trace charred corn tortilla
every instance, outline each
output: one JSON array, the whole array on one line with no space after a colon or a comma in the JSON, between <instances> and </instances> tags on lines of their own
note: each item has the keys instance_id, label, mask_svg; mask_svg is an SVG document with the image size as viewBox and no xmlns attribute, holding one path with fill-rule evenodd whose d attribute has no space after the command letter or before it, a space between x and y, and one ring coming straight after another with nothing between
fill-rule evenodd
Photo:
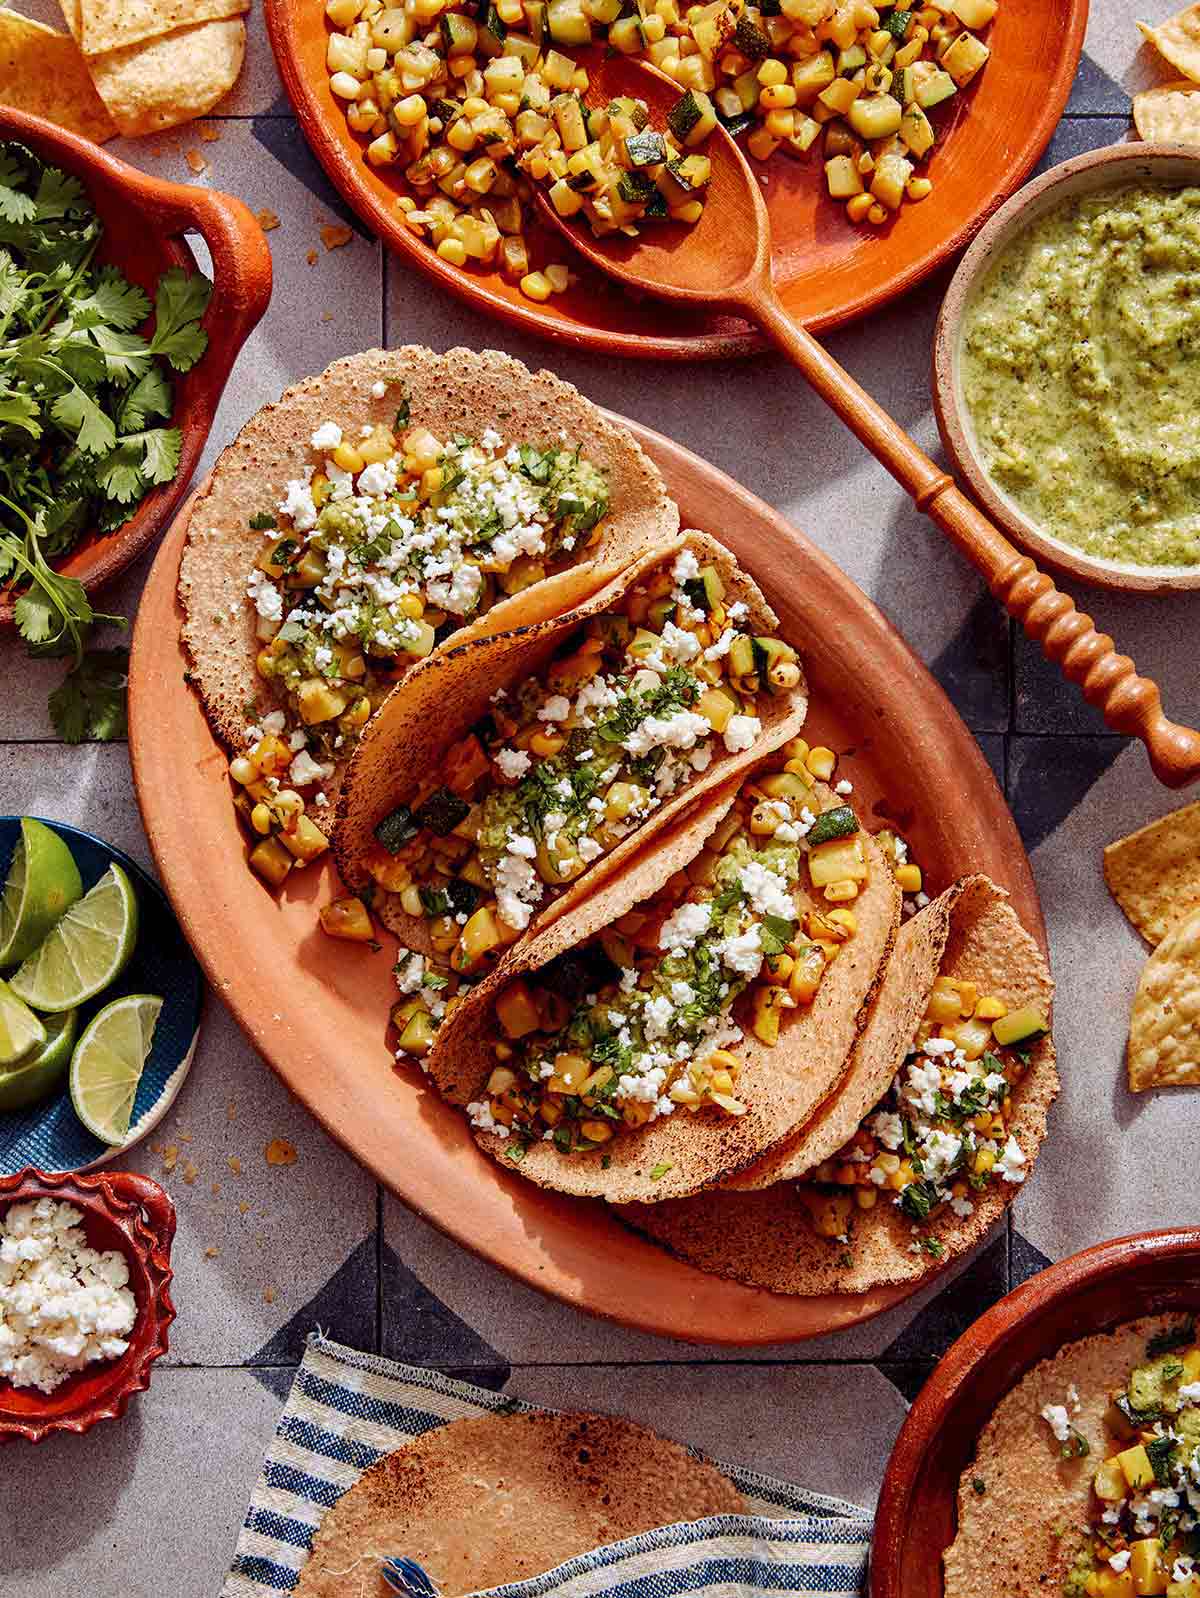
<instances>
[{"instance_id":1,"label":"charred corn tortilla","mask_svg":"<svg viewBox=\"0 0 1200 1598\"><path fill-rule=\"evenodd\" d=\"M115 137L118 130L96 90L78 45L69 34L64 34L6 8L0 8L0 104L44 118L67 130L100 143Z\"/></svg>"},{"instance_id":2,"label":"charred corn tortilla","mask_svg":"<svg viewBox=\"0 0 1200 1598\"><path fill-rule=\"evenodd\" d=\"M746 1170L721 1185L740 1191L770 1187L775 1183L800 1178L844 1147L863 1119L882 1098L902 1062L923 1017L934 981L940 972L956 908L973 883L981 883L986 879L969 877L955 884L901 926L870 1008L869 1016L852 1052L849 1067L839 1087L798 1132Z\"/></svg>"},{"instance_id":3,"label":"charred corn tortilla","mask_svg":"<svg viewBox=\"0 0 1200 1598\"><path fill-rule=\"evenodd\" d=\"M978 1439L974 1461L964 1471L958 1490L958 1535L944 1554L945 1598L1028 1598L1031 1593L1059 1594L1081 1544L1091 1498L1091 1483L1098 1461L1105 1457L1107 1436L1104 1424L1110 1392L1125 1385L1130 1369L1143 1359L1147 1340L1178 1319L1154 1316L1067 1345L1035 1366L1001 1401ZM1079 1409L1071 1408L1070 1422L1091 1447L1088 1457L1065 1459L1041 1411L1047 1405L1062 1406L1072 1385L1078 1395Z\"/></svg>"},{"instance_id":4,"label":"charred corn tortilla","mask_svg":"<svg viewBox=\"0 0 1200 1598\"><path fill-rule=\"evenodd\" d=\"M900 893L881 851L866 838L870 877L854 903L857 931L825 972L812 1004L786 1014L777 1044L767 1047L749 1032L733 1047L743 1068L736 1089L748 1112L735 1117L709 1105L692 1114L681 1108L642 1127L623 1130L597 1154L562 1154L551 1142L532 1142L516 1168L535 1183L578 1196L602 1197L614 1203L656 1203L694 1193L748 1164L799 1126L840 1080L895 937L900 915ZM575 948L657 892L696 855L732 806L741 782L728 787L629 862L625 870L523 947L461 1005L443 1028L427 1063L431 1078L451 1101L466 1104L480 1097L495 1062L492 1046L502 1036L495 1019L495 999L515 977L533 972L567 950ZM506 1159L508 1141L491 1132L478 1132L476 1141L497 1160ZM803 885L794 890L799 913L829 907ZM826 787L815 785L825 809L839 802Z\"/></svg>"},{"instance_id":5,"label":"charred corn tortilla","mask_svg":"<svg viewBox=\"0 0 1200 1598\"><path fill-rule=\"evenodd\" d=\"M1196 910L1170 929L1146 962L1133 1002L1127 1056L1129 1086L1133 1092L1155 1087L1200 1085L1200 909Z\"/></svg>"},{"instance_id":6,"label":"charred corn tortilla","mask_svg":"<svg viewBox=\"0 0 1200 1598\"><path fill-rule=\"evenodd\" d=\"M376 1463L326 1512L294 1591L301 1598L345 1598L348 1593L383 1591L378 1569L384 1559L403 1554L422 1564L442 1598L451 1598L535 1577L579 1554L666 1525L745 1511L743 1496L717 1469L682 1447L628 1421L600 1415L534 1413L461 1419L428 1433Z\"/></svg>"},{"instance_id":7,"label":"charred corn tortilla","mask_svg":"<svg viewBox=\"0 0 1200 1598\"><path fill-rule=\"evenodd\" d=\"M1200 801L1183 807L1106 846L1102 863L1108 888L1132 924L1152 946L1159 944L1173 924L1200 907Z\"/></svg>"},{"instance_id":8,"label":"charred corn tortilla","mask_svg":"<svg viewBox=\"0 0 1200 1598\"><path fill-rule=\"evenodd\" d=\"M919 1279L976 1244L1001 1215L1015 1188L994 1182L975 1195L971 1214L960 1218L946 1205L919 1228L883 1197L871 1210L855 1212L847 1242L822 1238L813 1230L810 1211L795 1182L782 1182L768 1188L744 1192L718 1190L663 1204L622 1206L620 1213L627 1222L680 1258L701 1269L784 1294L862 1293L878 1286ZM1003 891L981 878L958 900L942 963L942 973L957 980L972 981L1012 1009L1036 1004L1048 1015L1054 987L1040 949L1020 924ZM1028 1069L1016 1092L1010 1129L1030 1170L1044 1136L1047 1112L1059 1088L1053 1045L1048 1036L1032 1046ZM915 1231L935 1246L932 1254L913 1237Z\"/></svg>"},{"instance_id":9,"label":"charred corn tortilla","mask_svg":"<svg viewBox=\"0 0 1200 1598\"><path fill-rule=\"evenodd\" d=\"M513 694L545 667L558 647L589 619L617 606L646 573L671 565L685 549L719 572L730 604L740 601L747 606L746 630L756 632L773 630L778 620L755 583L739 569L729 552L704 533L688 531L642 555L588 600L555 619L436 652L409 673L365 728L347 774L338 805L332 847L344 881L355 890L369 881L366 861L375 844L375 826L442 764L443 753L488 712L498 689ZM763 698L758 708L762 727L750 749L734 754L718 746L708 767L613 848L538 910L523 937L527 940L566 913L627 864L644 845L667 830L692 804L727 784L732 776L799 733L807 711L807 692L802 674L796 687ZM408 948L429 951L429 921L404 913L398 894L379 892L373 901L381 918Z\"/></svg>"},{"instance_id":10,"label":"charred corn tortilla","mask_svg":"<svg viewBox=\"0 0 1200 1598\"><path fill-rule=\"evenodd\" d=\"M564 432L609 479L610 506L601 537L587 559L497 604L453 636L457 642L515 626L536 624L578 604L631 558L677 534L678 516L655 467L628 432L606 418L573 388L544 371L535 373L500 352L454 349L441 356L415 345L391 351L373 351L338 360L321 375L301 382L253 416L218 461L191 514L178 590L187 616L182 634L193 664L193 676L213 728L230 749L242 752L246 705L271 697L254 663L259 649L254 608L246 597L247 578L262 555L264 535L248 526L252 513L281 499L286 482L300 477L315 463L310 438L328 419L390 425L405 398L413 421L445 439L457 433L478 437L488 428L504 429L523 440L552 440ZM341 775L322 785L332 804ZM325 807L309 807L318 825L328 816ZM371 393L379 382L387 386L382 398Z\"/></svg>"}]
</instances>

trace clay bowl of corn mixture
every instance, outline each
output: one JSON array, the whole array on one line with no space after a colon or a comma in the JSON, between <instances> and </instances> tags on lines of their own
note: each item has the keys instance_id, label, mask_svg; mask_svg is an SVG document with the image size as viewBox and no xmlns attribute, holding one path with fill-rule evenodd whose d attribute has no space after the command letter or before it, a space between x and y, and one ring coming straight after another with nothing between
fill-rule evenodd
<instances>
[{"instance_id":1,"label":"clay bowl of corn mixture","mask_svg":"<svg viewBox=\"0 0 1200 1598\"><path fill-rule=\"evenodd\" d=\"M482 98L485 121L508 93L516 116L528 84L507 85L514 59L547 81L553 95L579 87L570 70L580 50L616 48L662 66L694 100L681 123L685 157L703 154L703 136L719 114L762 175L772 227L774 280L789 313L815 331L847 323L910 289L967 244L983 219L1023 181L1045 147L1066 103L1082 49L1088 0L962 0L952 8L907 11L853 0L781 0L777 7L719 0L693 19L679 0L645 0L639 31L617 0L422 1L418 21L409 18L413 49L429 51L399 83L386 117L376 103L375 67L337 43L373 18L404 19L404 10L371 0L263 0L268 29L288 95L315 154L354 212L400 257L486 313L577 347L655 358L694 359L755 352L765 346L759 333L731 316L673 311L622 295L571 256L561 237L532 222L498 143L444 139L442 115L461 130L462 118L445 96ZM861 199L874 183L848 171L855 156L895 143L868 119L860 136L849 121L850 82L861 73L864 100L897 76L887 62L916 43L922 74L942 73L921 95L931 103L909 150L911 195L903 182L876 204ZM471 222L490 206L496 236L471 226L465 250L440 228L413 229L404 210L445 202L460 160L474 169L454 201ZM416 159L433 161L437 177L411 173ZM865 82L872 65L884 66L888 76ZM958 55L939 64L958 38ZM395 47L381 70L395 67Z\"/></svg>"},{"instance_id":2,"label":"clay bowl of corn mixture","mask_svg":"<svg viewBox=\"0 0 1200 1598\"><path fill-rule=\"evenodd\" d=\"M894 1446L880 1496L871 1556L871 1598L944 1598L943 1553L955 1541L960 1481L975 1457L977 1441L1001 1401L1037 1365L1068 1345L1144 1317L1179 1312L1188 1317L1200 1310L1200 1228L1141 1233L1105 1242L1051 1265L1000 1301L965 1332L945 1355L916 1400ZM1160 1585L1138 1591L1165 1591Z\"/></svg>"},{"instance_id":3,"label":"clay bowl of corn mixture","mask_svg":"<svg viewBox=\"0 0 1200 1598\"><path fill-rule=\"evenodd\" d=\"M197 232L204 238L213 259L213 290L202 323L208 342L205 352L187 372L173 376L173 409L162 425L179 429L182 435L178 467L171 479L149 489L127 521L109 531L83 530L65 557L54 560L55 569L81 581L89 593L121 571L155 540L182 499L208 437L220 398L240 349L266 309L272 288L271 258L263 232L242 202L218 191L172 183L146 175L87 140L39 118L0 106L0 140L25 146L44 163L80 181L103 229L96 263L116 266L129 282L144 290L152 305L160 279L173 268L193 275L199 268L184 232ZM13 622L13 597L0 586L0 628Z\"/></svg>"},{"instance_id":4,"label":"clay bowl of corn mixture","mask_svg":"<svg viewBox=\"0 0 1200 1598\"><path fill-rule=\"evenodd\" d=\"M68 1205L78 1212L86 1246L99 1254L120 1253L129 1272L125 1289L133 1299L132 1326L118 1335L125 1351L90 1361L47 1393L35 1385L17 1385L0 1375L0 1442L21 1438L36 1443L61 1430L81 1434L102 1420L121 1417L134 1394L148 1388L153 1362L168 1350L168 1328L176 1313L168 1290L173 1274L169 1261L176 1220L174 1207L164 1190L149 1178L130 1172L49 1174L31 1169L0 1179L0 1359L11 1351L9 1332L18 1337L10 1302L14 1295L13 1270L21 1278L20 1253L32 1231L56 1246L54 1217L45 1214L24 1228L9 1218L16 1207L41 1204ZM18 1263L6 1262L6 1254L18 1255Z\"/></svg>"}]
</instances>

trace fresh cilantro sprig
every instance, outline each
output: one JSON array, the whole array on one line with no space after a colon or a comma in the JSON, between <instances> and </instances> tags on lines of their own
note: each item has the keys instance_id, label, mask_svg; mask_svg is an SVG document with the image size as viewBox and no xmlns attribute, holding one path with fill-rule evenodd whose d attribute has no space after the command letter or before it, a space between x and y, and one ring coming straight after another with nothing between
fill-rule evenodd
<instances>
[{"instance_id":1,"label":"fresh cilantro sprig","mask_svg":"<svg viewBox=\"0 0 1200 1598\"><path fill-rule=\"evenodd\" d=\"M173 268L158 281L153 300L112 266L96 264L104 230L82 185L17 143L0 143L0 586L15 594L16 623L32 654L73 657L70 675L51 697L51 715L66 740L119 737L124 733L124 655L118 650L86 650L93 622L124 620L95 614L80 583L52 566L90 527L106 533L122 525L152 488L175 479L181 458L182 434L168 425L174 405L171 372L186 373L204 353L208 338L200 324L212 292L208 279ZM153 331L140 332L153 312Z\"/></svg>"}]
</instances>

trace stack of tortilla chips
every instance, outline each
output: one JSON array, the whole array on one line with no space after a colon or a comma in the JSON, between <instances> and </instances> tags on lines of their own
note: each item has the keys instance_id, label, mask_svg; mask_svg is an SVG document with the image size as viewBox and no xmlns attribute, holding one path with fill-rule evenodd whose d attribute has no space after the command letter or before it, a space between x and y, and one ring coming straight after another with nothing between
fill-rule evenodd
<instances>
[{"instance_id":1,"label":"stack of tortilla chips","mask_svg":"<svg viewBox=\"0 0 1200 1598\"><path fill-rule=\"evenodd\" d=\"M99 143L118 135L135 136L163 130L205 114L231 89L240 72L245 50L245 14L250 0L59 0L70 32L63 34L7 8L0 8L0 103L47 119Z\"/></svg>"},{"instance_id":2,"label":"stack of tortilla chips","mask_svg":"<svg viewBox=\"0 0 1200 1598\"><path fill-rule=\"evenodd\" d=\"M1136 25L1161 58L1183 76L1135 95L1133 101L1133 115L1137 132L1146 141L1176 144L1200 144L1200 3L1194 3L1157 26L1139 21Z\"/></svg>"},{"instance_id":3,"label":"stack of tortilla chips","mask_svg":"<svg viewBox=\"0 0 1200 1598\"><path fill-rule=\"evenodd\" d=\"M1200 1084L1200 803L1193 803L1106 847L1103 870L1110 890L1125 914L1154 950L1143 972L1132 1006L1128 1054L1128 1077L1131 1090Z\"/></svg>"}]
</instances>

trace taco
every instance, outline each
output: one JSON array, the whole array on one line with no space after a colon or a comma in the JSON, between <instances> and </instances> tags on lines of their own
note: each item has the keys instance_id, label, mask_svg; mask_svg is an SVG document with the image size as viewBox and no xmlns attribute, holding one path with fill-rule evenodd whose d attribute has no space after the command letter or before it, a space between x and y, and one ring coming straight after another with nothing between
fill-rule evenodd
<instances>
[{"instance_id":1,"label":"taco","mask_svg":"<svg viewBox=\"0 0 1200 1598\"><path fill-rule=\"evenodd\" d=\"M481 1146L539 1184L578 1195L657 1203L702 1189L749 1164L804 1123L841 1078L900 920L900 893L884 857L843 800L807 773L804 743L786 745L638 855L628 868L522 948L455 1009L438 1035L425 1069L446 1097L468 1108ZM836 904L823 895L830 881L839 884Z\"/></svg>"},{"instance_id":2,"label":"taco","mask_svg":"<svg viewBox=\"0 0 1200 1598\"><path fill-rule=\"evenodd\" d=\"M655 467L628 432L547 371L534 374L504 354L456 349L442 355L412 346L347 357L257 412L221 456L191 512L179 583L192 675L214 730L235 753L252 746L258 773L313 796L308 813L323 822L362 726L401 676L447 637L466 638L546 619L576 605L637 554L675 535L679 518Z\"/></svg>"},{"instance_id":3,"label":"taco","mask_svg":"<svg viewBox=\"0 0 1200 1598\"><path fill-rule=\"evenodd\" d=\"M371 883L375 909L405 945L441 955L459 975L479 975L520 937L533 935L567 912L693 803L799 732L808 703L797 652L776 636L777 620L761 594L724 548L702 533L688 532L631 565L599 593L564 617L437 653L412 673L364 733L345 780L332 844L344 880L355 891Z\"/></svg>"},{"instance_id":4,"label":"taco","mask_svg":"<svg viewBox=\"0 0 1200 1598\"><path fill-rule=\"evenodd\" d=\"M816 1155L860 1119L841 1147L812 1167L762 1189L712 1191L674 1203L622 1207L624 1220L697 1267L784 1294L852 1293L919 1278L980 1241L1034 1165L1058 1082L1049 1022L1053 985L1041 951L1021 926L1002 889L978 875L953 889L940 971L931 976L930 928L947 906L936 901L901 932L901 970L924 982L922 1019L890 1061L885 1049L898 1035L891 1012L905 989L887 977L842 1089L845 1111L834 1096L796 1142ZM776 1166L791 1172L798 1161L784 1158ZM870 1098L881 1082L889 1083L879 1098Z\"/></svg>"},{"instance_id":5,"label":"taco","mask_svg":"<svg viewBox=\"0 0 1200 1598\"><path fill-rule=\"evenodd\" d=\"M1146 1317L1067 1345L1034 1367L1001 1401L978 1439L975 1456L959 1483L957 1537L944 1554L945 1598L1025 1598L1033 1592L1064 1598L1134 1598L1140 1594L1166 1594L1170 1598L1200 1598L1200 1487L1196 1476L1200 1445L1200 1356L1194 1316Z\"/></svg>"},{"instance_id":6,"label":"taco","mask_svg":"<svg viewBox=\"0 0 1200 1598\"><path fill-rule=\"evenodd\" d=\"M403 1555L423 1567L440 1598L451 1598L537 1577L575 1556L662 1526L746 1511L741 1493L713 1466L681 1446L628 1421L602 1415L534 1412L461 1419L426 1433L372 1465L325 1513L294 1591L298 1598L345 1598L346 1593L387 1592L379 1571L385 1560Z\"/></svg>"}]
</instances>

